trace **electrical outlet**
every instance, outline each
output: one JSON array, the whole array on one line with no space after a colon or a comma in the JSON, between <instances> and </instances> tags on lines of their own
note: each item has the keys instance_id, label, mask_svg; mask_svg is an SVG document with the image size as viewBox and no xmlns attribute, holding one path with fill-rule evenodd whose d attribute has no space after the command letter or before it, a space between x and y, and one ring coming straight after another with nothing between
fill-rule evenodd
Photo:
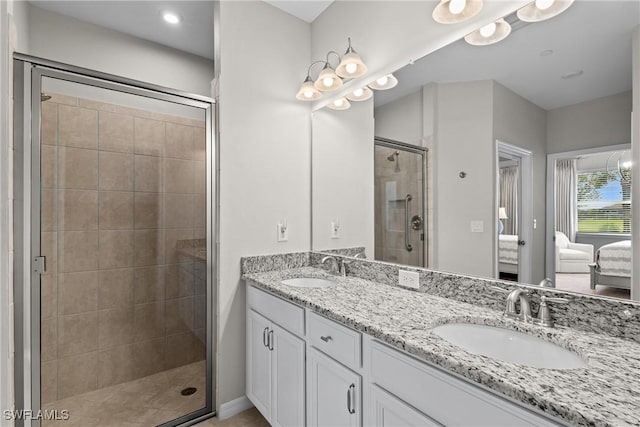
<instances>
[{"instance_id":1,"label":"electrical outlet","mask_svg":"<svg viewBox=\"0 0 640 427\"><path fill-rule=\"evenodd\" d=\"M288 241L288 227L286 219L282 222L277 224L277 241L280 242L284 242Z\"/></svg>"},{"instance_id":2,"label":"electrical outlet","mask_svg":"<svg viewBox=\"0 0 640 427\"><path fill-rule=\"evenodd\" d=\"M332 221L331 224L330 236L332 239L336 239L340 238L340 225L339 221Z\"/></svg>"},{"instance_id":3,"label":"electrical outlet","mask_svg":"<svg viewBox=\"0 0 640 427\"><path fill-rule=\"evenodd\" d=\"M399 285L402 286L415 289L419 289L419 272L414 272L403 270L399 270Z\"/></svg>"},{"instance_id":4,"label":"electrical outlet","mask_svg":"<svg viewBox=\"0 0 640 427\"><path fill-rule=\"evenodd\" d=\"M476 220L472 220L470 224L471 232L474 233L482 233L484 230L484 225L483 221Z\"/></svg>"}]
</instances>

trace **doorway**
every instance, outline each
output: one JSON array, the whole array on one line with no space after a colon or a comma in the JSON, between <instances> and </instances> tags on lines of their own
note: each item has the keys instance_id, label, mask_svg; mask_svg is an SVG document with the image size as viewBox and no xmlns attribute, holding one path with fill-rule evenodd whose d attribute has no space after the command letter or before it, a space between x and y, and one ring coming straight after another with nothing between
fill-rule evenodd
<instances>
[{"instance_id":1,"label":"doorway","mask_svg":"<svg viewBox=\"0 0 640 427\"><path fill-rule=\"evenodd\" d=\"M21 153L16 160L16 194L25 194L16 209L16 240L24 257L16 256L14 291L16 295L16 407L66 417L73 423L89 426L115 420L171 426L214 414L214 382L215 232L215 143L213 137L214 100L56 63L21 56L14 61L17 102L16 111L25 113L16 119L15 143ZM30 425L47 425L48 420L33 420Z\"/></svg>"},{"instance_id":2,"label":"doorway","mask_svg":"<svg viewBox=\"0 0 640 427\"><path fill-rule=\"evenodd\" d=\"M375 186L375 259L383 261L422 267L426 265L425 207L426 185L426 149L382 138L375 138L374 166Z\"/></svg>"}]
</instances>

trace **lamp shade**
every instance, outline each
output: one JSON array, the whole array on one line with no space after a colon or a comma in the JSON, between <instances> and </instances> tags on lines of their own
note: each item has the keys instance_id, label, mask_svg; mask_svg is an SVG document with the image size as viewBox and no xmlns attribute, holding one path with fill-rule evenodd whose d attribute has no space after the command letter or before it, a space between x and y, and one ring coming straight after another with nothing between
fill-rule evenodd
<instances>
[{"instance_id":1,"label":"lamp shade","mask_svg":"<svg viewBox=\"0 0 640 427\"><path fill-rule=\"evenodd\" d=\"M528 22L539 22L556 16L568 9L573 4L574 0L537 0L523 7L517 11L517 16L521 21Z\"/></svg>"},{"instance_id":2,"label":"lamp shade","mask_svg":"<svg viewBox=\"0 0 640 427\"><path fill-rule=\"evenodd\" d=\"M351 101L364 101L371 98L373 95L372 91L369 87L365 86L364 87L356 89L348 94L346 96L347 99Z\"/></svg>"},{"instance_id":3,"label":"lamp shade","mask_svg":"<svg viewBox=\"0 0 640 427\"><path fill-rule=\"evenodd\" d=\"M398 81L393 74L389 74L380 78L379 78L373 82L369 83L369 88L376 90L385 90L390 89L394 87L398 84Z\"/></svg>"},{"instance_id":4,"label":"lamp shade","mask_svg":"<svg viewBox=\"0 0 640 427\"><path fill-rule=\"evenodd\" d=\"M335 72L328 62L325 65L325 66L314 83L314 87L318 90L323 91L330 91L335 90L339 88L343 85L343 81Z\"/></svg>"},{"instance_id":5,"label":"lamp shade","mask_svg":"<svg viewBox=\"0 0 640 427\"><path fill-rule=\"evenodd\" d=\"M349 109L351 105L349 101L345 98L338 98L327 105L330 109L337 110L345 110Z\"/></svg>"},{"instance_id":6,"label":"lamp shade","mask_svg":"<svg viewBox=\"0 0 640 427\"><path fill-rule=\"evenodd\" d=\"M471 45L482 46L493 44L505 39L511 33L511 25L501 18L499 20L482 27L469 34L465 37L465 41Z\"/></svg>"},{"instance_id":7,"label":"lamp shade","mask_svg":"<svg viewBox=\"0 0 640 427\"><path fill-rule=\"evenodd\" d=\"M483 0L440 0L439 4L433 10L432 16L435 21L442 24L455 24L466 21L479 13L483 5Z\"/></svg>"},{"instance_id":8,"label":"lamp shade","mask_svg":"<svg viewBox=\"0 0 640 427\"><path fill-rule=\"evenodd\" d=\"M508 219L507 213L506 212L506 208L504 207L499 207L499 219Z\"/></svg>"},{"instance_id":9,"label":"lamp shade","mask_svg":"<svg viewBox=\"0 0 640 427\"><path fill-rule=\"evenodd\" d=\"M313 82L308 75L296 95L296 99L304 101L313 101L318 99L322 97L321 92L316 89Z\"/></svg>"},{"instance_id":10,"label":"lamp shade","mask_svg":"<svg viewBox=\"0 0 640 427\"><path fill-rule=\"evenodd\" d=\"M367 72L367 68L361 58L359 54L358 54L350 48L347 52L343 57L339 65L336 69L336 74L344 78L354 78L359 77L363 75Z\"/></svg>"}]
</instances>

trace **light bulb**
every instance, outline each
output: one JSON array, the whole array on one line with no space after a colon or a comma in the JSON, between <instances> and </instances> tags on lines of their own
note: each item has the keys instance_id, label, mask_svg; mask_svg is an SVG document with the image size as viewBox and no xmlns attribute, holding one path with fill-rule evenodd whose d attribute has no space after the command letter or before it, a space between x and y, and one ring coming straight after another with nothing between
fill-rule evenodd
<instances>
[{"instance_id":1,"label":"light bulb","mask_svg":"<svg viewBox=\"0 0 640 427\"><path fill-rule=\"evenodd\" d=\"M359 88L353 91L353 95L356 97L361 97L363 95L364 91L362 88Z\"/></svg>"},{"instance_id":2,"label":"light bulb","mask_svg":"<svg viewBox=\"0 0 640 427\"><path fill-rule=\"evenodd\" d=\"M345 69L347 73L352 74L356 72L358 67L357 68L357 64L351 63L350 63L346 65Z\"/></svg>"},{"instance_id":3,"label":"light bulb","mask_svg":"<svg viewBox=\"0 0 640 427\"><path fill-rule=\"evenodd\" d=\"M177 14L170 12L164 12L163 15L163 19L168 23L172 24L176 24L180 22L180 18Z\"/></svg>"},{"instance_id":4,"label":"light bulb","mask_svg":"<svg viewBox=\"0 0 640 427\"><path fill-rule=\"evenodd\" d=\"M303 94L305 98L312 98L313 96L313 92L310 90L305 90Z\"/></svg>"},{"instance_id":5,"label":"light bulb","mask_svg":"<svg viewBox=\"0 0 640 427\"><path fill-rule=\"evenodd\" d=\"M333 78L329 77L325 77L323 80L323 83L325 87L331 87L333 83Z\"/></svg>"},{"instance_id":6,"label":"light bulb","mask_svg":"<svg viewBox=\"0 0 640 427\"><path fill-rule=\"evenodd\" d=\"M379 86L383 86L387 84L388 80L388 79L387 75L376 80L376 82Z\"/></svg>"},{"instance_id":7,"label":"light bulb","mask_svg":"<svg viewBox=\"0 0 640 427\"><path fill-rule=\"evenodd\" d=\"M334 105L337 107L339 107L343 106L344 102L344 100L342 99L338 99L334 101Z\"/></svg>"},{"instance_id":8,"label":"light bulb","mask_svg":"<svg viewBox=\"0 0 640 427\"><path fill-rule=\"evenodd\" d=\"M630 169L632 166L632 162L630 161L625 161L627 162L623 162L622 167L625 169Z\"/></svg>"},{"instance_id":9,"label":"light bulb","mask_svg":"<svg viewBox=\"0 0 640 427\"><path fill-rule=\"evenodd\" d=\"M449 5L449 10L452 14L456 15L459 14L465 9L466 5L466 0L450 0Z\"/></svg>"},{"instance_id":10,"label":"light bulb","mask_svg":"<svg viewBox=\"0 0 640 427\"><path fill-rule=\"evenodd\" d=\"M545 10L552 6L555 1L556 0L536 0L535 3L536 7L541 10Z\"/></svg>"},{"instance_id":11,"label":"light bulb","mask_svg":"<svg viewBox=\"0 0 640 427\"><path fill-rule=\"evenodd\" d=\"M497 26L495 22L494 22L480 28L479 32L481 36L485 37L486 38L490 37L495 33Z\"/></svg>"}]
</instances>

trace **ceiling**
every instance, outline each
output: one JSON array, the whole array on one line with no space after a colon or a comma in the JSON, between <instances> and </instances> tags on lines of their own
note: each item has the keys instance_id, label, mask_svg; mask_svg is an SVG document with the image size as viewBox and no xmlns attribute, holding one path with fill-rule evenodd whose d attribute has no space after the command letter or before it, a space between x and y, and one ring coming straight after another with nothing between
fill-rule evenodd
<instances>
[{"instance_id":1,"label":"ceiling","mask_svg":"<svg viewBox=\"0 0 640 427\"><path fill-rule=\"evenodd\" d=\"M213 24L214 9L212 1L195 0L151 1L147 0L139 1L112 1L98 0L84 1L32 0L28 2L37 7L61 14L170 47L209 59L213 59L214 52L213 41L214 37ZM171 11L181 16L182 20L178 25L167 24L162 18L163 11Z\"/></svg>"},{"instance_id":2,"label":"ceiling","mask_svg":"<svg viewBox=\"0 0 640 427\"><path fill-rule=\"evenodd\" d=\"M460 40L409 65L395 73L400 82L394 90L376 92L375 105L379 106L419 90L421 86L430 82L444 83L493 79L544 109L549 110L631 90L632 86L632 56L631 37L634 27L640 24L640 1L609 1L577 1L564 13L550 20L533 24L525 24L510 16L507 20L516 20L512 34L506 39L494 45L479 47L472 46ZM582 70L582 75L565 80L562 75ZM540 53L550 50L554 52L545 56Z\"/></svg>"},{"instance_id":3,"label":"ceiling","mask_svg":"<svg viewBox=\"0 0 640 427\"><path fill-rule=\"evenodd\" d=\"M322 12L332 4L334 0L321 0L323 1L315 0L263 0L266 2L294 16L309 23L313 22Z\"/></svg>"}]
</instances>

